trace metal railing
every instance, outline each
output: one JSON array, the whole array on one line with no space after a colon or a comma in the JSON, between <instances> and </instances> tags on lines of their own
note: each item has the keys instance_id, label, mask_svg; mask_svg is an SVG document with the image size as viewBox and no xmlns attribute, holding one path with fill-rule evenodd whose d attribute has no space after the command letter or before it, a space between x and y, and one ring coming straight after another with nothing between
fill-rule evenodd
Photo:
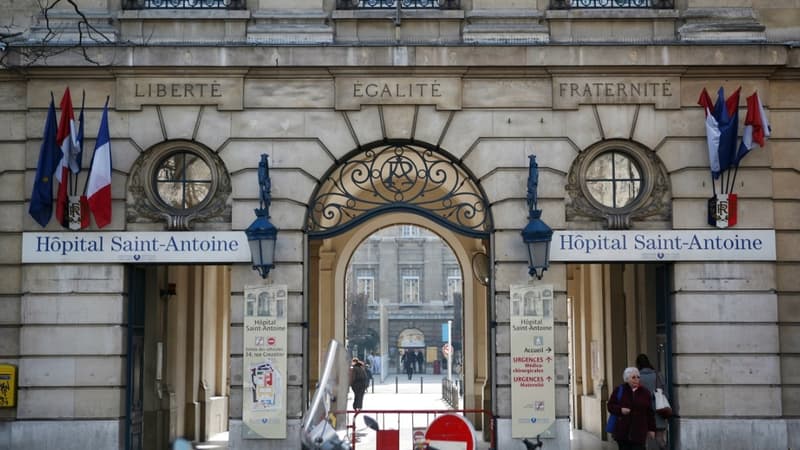
<instances>
[{"instance_id":1,"label":"metal railing","mask_svg":"<svg viewBox=\"0 0 800 450\"><path fill-rule=\"evenodd\" d=\"M188 10L201 9L205 10L214 9L242 10L246 8L245 0L123 0L123 9L171 9Z\"/></svg>"},{"instance_id":2,"label":"metal railing","mask_svg":"<svg viewBox=\"0 0 800 450\"><path fill-rule=\"evenodd\" d=\"M394 429L406 429L427 428L433 420L442 415L453 414L464 415L468 414L481 415L481 423L488 423L489 429L489 439L490 449L496 449L496 418L491 411L483 409L456 409L452 410L361 410L335 411L334 414L346 413L348 434L351 442L352 450L357 450L356 419L361 415L367 415L376 419L381 430Z\"/></svg>"},{"instance_id":3,"label":"metal railing","mask_svg":"<svg viewBox=\"0 0 800 450\"><path fill-rule=\"evenodd\" d=\"M451 408L456 409L459 407L460 398L460 394L461 394L459 385L458 380L451 381L446 378L442 378L442 398Z\"/></svg>"},{"instance_id":4,"label":"metal railing","mask_svg":"<svg viewBox=\"0 0 800 450\"><path fill-rule=\"evenodd\" d=\"M460 0L337 0L337 9L394 9L398 8L398 1L400 9L460 9Z\"/></svg>"},{"instance_id":5,"label":"metal railing","mask_svg":"<svg viewBox=\"0 0 800 450\"><path fill-rule=\"evenodd\" d=\"M550 0L550 9L674 9L674 0Z\"/></svg>"},{"instance_id":6,"label":"metal railing","mask_svg":"<svg viewBox=\"0 0 800 450\"><path fill-rule=\"evenodd\" d=\"M425 393L425 388L424 376L419 377L419 393L421 394ZM400 388L399 376L395 375L394 379L394 383L395 387L394 392L395 394L400 393ZM374 376L370 381L368 388L374 394L375 390ZM411 385L411 383L402 383L403 386L406 387ZM409 393L409 389L404 389L404 393ZM387 376L386 379L390 379ZM413 389L416 391L416 388ZM402 376L405 377L405 375Z\"/></svg>"}]
</instances>

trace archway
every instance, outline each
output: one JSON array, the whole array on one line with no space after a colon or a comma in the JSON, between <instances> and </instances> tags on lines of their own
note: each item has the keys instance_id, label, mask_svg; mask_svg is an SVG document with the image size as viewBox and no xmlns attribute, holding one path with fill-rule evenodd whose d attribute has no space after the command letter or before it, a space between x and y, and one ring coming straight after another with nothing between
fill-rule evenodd
<instances>
[{"instance_id":1,"label":"archway","mask_svg":"<svg viewBox=\"0 0 800 450\"><path fill-rule=\"evenodd\" d=\"M309 386L315 386L325 348L330 339L345 339L345 277L348 263L359 244L376 231L394 224L411 224L426 228L441 237L453 251L463 275L463 328L471 332L464 336L464 408L482 408L491 403L488 288L482 275L480 281L472 276L472 262L476 255L489 254L491 219L486 198L473 176L450 156L428 144L405 141L375 142L355 152L341 164L331 169L321 181L309 205L307 220L309 265L308 334ZM346 391L338 397L346 399Z\"/></svg>"},{"instance_id":2,"label":"archway","mask_svg":"<svg viewBox=\"0 0 800 450\"><path fill-rule=\"evenodd\" d=\"M376 384L381 384L402 374L420 381L434 383L438 375L447 374L447 362L461 359L463 328L463 272L451 248L436 233L416 225L396 224L376 231L358 245L347 266L345 301L346 345L351 355L372 364L377 357L379 361L372 373L377 377ZM454 350L445 357L444 344L450 344ZM451 372L448 378L452 383L454 378ZM460 376L455 382L461 384Z\"/></svg>"}]
</instances>

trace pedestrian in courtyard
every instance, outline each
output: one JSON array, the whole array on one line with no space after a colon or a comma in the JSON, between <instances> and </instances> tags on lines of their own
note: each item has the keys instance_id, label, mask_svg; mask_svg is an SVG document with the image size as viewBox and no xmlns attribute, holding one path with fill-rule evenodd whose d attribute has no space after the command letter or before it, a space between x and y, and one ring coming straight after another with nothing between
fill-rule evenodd
<instances>
[{"instance_id":1,"label":"pedestrian in courtyard","mask_svg":"<svg viewBox=\"0 0 800 450\"><path fill-rule=\"evenodd\" d=\"M368 376L363 362L354 357L350 369L350 386L354 394L353 409L358 410L363 409L363 398L368 385Z\"/></svg>"},{"instance_id":2,"label":"pedestrian in courtyard","mask_svg":"<svg viewBox=\"0 0 800 450\"><path fill-rule=\"evenodd\" d=\"M382 360L380 355L373 355L373 363L372 370L373 376L377 374L380 380L381 378L381 370Z\"/></svg>"},{"instance_id":3,"label":"pedestrian in courtyard","mask_svg":"<svg viewBox=\"0 0 800 450\"><path fill-rule=\"evenodd\" d=\"M411 380L413 375L414 369L415 358L412 351L408 350L405 350L401 359L401 364L402 362L404 372L407 374L409 380Z\"/></svg>"},{"instance_id":4,"label":"pedestrian in courtyard","mask_svg":"<svg viewBox=\"0 0 800 450\"><path fill-rule=\"evenodd\" d=\"M612 435L617 442L620 450L645 450L647 439L654 439L656 429L652 397L650 391L640 384L640 371L635 367L627 367L623 373L624 383L614 389L607 403L608 412L617 416L616 424ZM618 393L621 389L620 399Z\"/></svg>"},{"instance_id":5,"label":"pedestrian in courtyard","mask_svg":"<svg viewBox=\"0 0 800 450\"><path fill-rule=\"evenodd\" d=\"M374 365L374 357L372 353L373 352L368 352L366 358L366 363L368 367L373 367Z\"/></svg>"},{"instance_id":6,"label":"pedestrian in courtyard","mask_svg":"<svg viewBox=\"0 0 800 450\"><path fill-rule=\"evenodd\" d=\"M415 355L417 366L417 372L420 373L424 373L425 358L424 357L423 353L419 350L415 351Z\"/></svg>"},{"instance_id":7,"label":"pedestrian in courtyard","mask_svg":"<svg viewBox=\"0 0 800 450\"><path fill-rule=\"evenodd\" d=\"M364 363L364 365L368 378L368 386L373 380L373 375L374 359L372 353L370 352L371 353L367 353L366 360Z\"/></svg>"},{"instance_id":8,"label":"pedestrian in courtyard","mask_svg":"<svg viewBox=\"0 0 800 450\"><path fill-rule=\"evenodd\" d=\"M665 392L665 385L659 373L655 371L646 354L637 355L636 364L640 372L640 384L648 389L652 394L656 389L660 389ZM656 412L655 417L655 422L656 426L655 439L648 439L647 445L648 449L662 450L666 448L666 436L667 420ZM655 402L653 398L653 404L655 408Z\"/></svg>"}]
</instances>

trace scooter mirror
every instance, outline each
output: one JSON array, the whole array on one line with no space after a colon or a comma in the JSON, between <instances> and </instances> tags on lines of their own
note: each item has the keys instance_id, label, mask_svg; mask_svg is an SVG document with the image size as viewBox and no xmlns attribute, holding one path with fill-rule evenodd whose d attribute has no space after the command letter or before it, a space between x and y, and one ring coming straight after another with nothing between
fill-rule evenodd
<instances>
[{"instance_id":1,"label":"scooter mirror","mask_svg":"<svg viewBox=\"0 0 800 450\"><path fill-rule=\"evenodd\" d=\"M363 416L363 420L366 426L373 430L378 431L380 427L379 426L378 422L376 420L369 416Z\"/></svg>"}]
</instances>

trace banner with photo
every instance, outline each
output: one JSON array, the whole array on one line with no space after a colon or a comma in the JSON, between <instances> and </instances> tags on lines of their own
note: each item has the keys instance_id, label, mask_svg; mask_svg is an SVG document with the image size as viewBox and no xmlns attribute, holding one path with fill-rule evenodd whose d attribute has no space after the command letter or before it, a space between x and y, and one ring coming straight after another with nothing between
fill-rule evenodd
<instances>
[{"instance_id":1,"label":"banner with photo","mask_svg":"<svg viewBox=\"0 0 800 450\"><path fill-rule=\"evenodd\" d=\"M554 338L554 294L552 285L522 286L511 286L510 319L511 364L512 438L535 437L548 429L555 422L555 377Z\"/></svg>"},{"instance_id":2,"label":"banner with photo","mask_svg":"<svg viewBox=\"0 0 800 450\"><path fill-rule=\"evenodd\" d=\"M287 435L286 413L287 409L287 354L288 350L287 333L288 296L286 285L262 285L260 286L246 286L244 292L243 375L242 415L244 439L285 439Z\"/></svg>"}]
</instances>

